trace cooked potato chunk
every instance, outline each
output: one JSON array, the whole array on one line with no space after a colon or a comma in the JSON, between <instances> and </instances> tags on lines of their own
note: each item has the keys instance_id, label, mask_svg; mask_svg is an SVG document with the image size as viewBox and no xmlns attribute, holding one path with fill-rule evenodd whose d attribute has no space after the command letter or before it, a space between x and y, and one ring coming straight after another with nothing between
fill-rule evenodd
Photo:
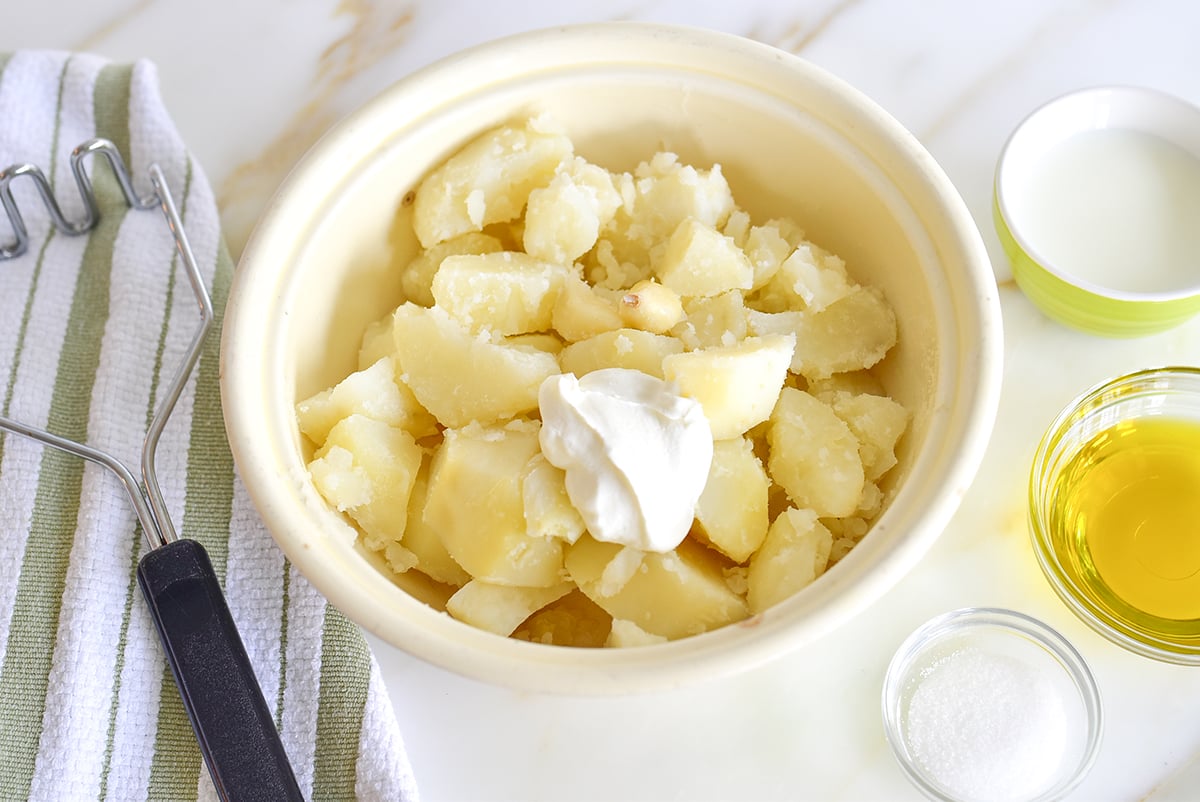
<instances>
[{"instance_id":1,"label":"cooked potato chunk","mask_svg":"<svg viewBox=\"0 0 1200 802\"><path fill-rule=\"evenodd\" d=\"M396 310L393 324L397 358L404 378L422 405L446 427L461 427L473 421L489 423L511 418L536 409L538 388L544 379L560 371L555 355L535 350L493 343L472 334L440 308L425 308L405 303Z\"/></svg>"},{"instance_id":2,"label":"cooked potato chunk","mask_svg":"<svg viewBox=\"0 0 1200 802\"><path fill-rule=\"evenodd\" d=\"M768 471L773 480L783 488L794 505L816 511L818 517L842 517L854 514L862 494L865 480L857 439L843 420L837 416L831 407L806 392L791 388L784 388L770 417Z\"/></svg>"},{"instance_id":3,"label":"cooked potato chunk","mask_svg":"<svg viewBox=\"0 0 1200 802\"><path fill-rule=\"evenodd\" d=\"M823 379L815 379L807 382L807 392L830 404L840 393L882 395L886 394L882 384L873 374L865 370L833 374Z\"/></svg>"},{"instance_id":4,"label":"cooked potato chunk","mask_svg":"<svg viewBox=\"0 0 1200 802\"><path fill-rule=\"evenodd\" d=\"M480 231L487 225L516 219L520 216L531 191L550 182L560 164L572 156L573 146L570 140L560 132L549 129L545 121L536 117L521 126L503 126L484 134L465 146L427 176L417 188L413 205L413 227L422 246L426 248L468 232Z\"/></svg>"},{"instance_id":5,"label":"cooked potato chunk","mask_svg":"<svg viewBox=\"0 0 1200 802\"><path fill-rule=\"evenodd\" d=\"M617 247L620 242L618 235L612 232L605 232L591 251L584 255L580 262L584 267L585 276L588 282L597 287L616 292L629 288L641 281L652 279L653 275L647 254L637 252L635 247L632 252L619 252ZM632 248L628 243L624 243L626 249ZM630 258L637 258L636 262Z\"/></svg>"},{"instance_id":6,"label":"cooked potato chunk","mask_svg":"<svg viewBox=\"0 0 1200 802\"><path fill-rule=\"evenodd\" d=\"M771 278L756 295L756 306L763 311L800 310L818 312L851 292L857 285L848 275L843 261L812 243L806 242L793 249Z\"/></svg>"},{"instance_id":7,"label":"cooked potato chunk","mask_svg":"<svg viewBox=\"0 0 1200 802\"><path fill-rule=\"evenodd\" d=\"M864 519L873 519L881 512L885 497L884 493L874 481L866 481L855 514Z\"/></svg>"},{"instance_id":8,"label":"cooked potato chunk","mask_svg":"<svg viewBox=\"0 0 1200 802\"><path fill-rule=\"evenodd\" d=\"M758 309L751 308L747 310L747 324L748 330L752 336L782 335L789 334L796 337L804 325L805 313L801 311L764 312ZM789 369L795 373L799 373L799 368L802 363L798 357L793 355Z\"/></svg>"},{"instance_id":9,"label":"cooked potato chunk","mask_svg":"<svg viewBox=\"0 0 1200 802\"><path fill-rule=\"evenodd\" d=\"M446 603L446 611L455 618L478 628L503 636L508 636L533 613L570 592L574 587L573 583L566 581L547 587L531 588L491 584L478 579L473 579L456 592Z\"/></svg>"},{"instance_id":10,"label":"cooked potato chunk","mask_svg":"<svg viewBox=\"0 0 1200 802\"><path fill-rule=\"evenodd\" d=\"M730 590L712 553L687 539L675 551L663 553L641 552L617 544L603 543L585 535L567 550L565 563L571 577L585 594L615 618L633 622L644 631L671 639L697 634L746 618L748 611L744 600Z\"/></svg>"},{"instance_id":11,"label":"cooked potato chunk","mask_svg":"<svg viewBox=\"0 0 1200 802\"><path fill-rule=\"evenodd\" d=\"M647 632L639 627L634 622L614 619L605 645L614 648L623 648L649 645L667 642L667 638Z\"/></svg>"},{"instance_id":12,"label":"cooked potato chunk","mask_svg":"<svg viewBox=\"0 0 1200 802\"><path fill-rule=\"evenodd\" d=\"M561 171L569 176L574 184L586 190L595 200L595 205L601 225L607 225L624 203L622 184L629 179L629 174L614 174L603 167L589 162L584 158L577 156L561 165Z\"/></svg>"},{"instance_id":13,"label":"cooked potato chunk","mask_svg":"<svg viewBox=\"0 0 1200 802\"><path fill-rule=\"evenodd\" d=\"M637 370L659 378L663 378L663 361L666 356L683 352L683 344L675 338L636 329L623 328L605 332L567 346L560 355L560 361L563 372L569 372L581 377L595 370L617 367Z\"/></svg>"},{"instance_id":14,"label":"cooked potato chunk","mask_svg":"<svg viewBox=\"0 0 1200 802\"><path fill-rule=\"evenodd\" d=\"M353 373L333 387L304 400L297 405L297 416L300 429L314 444L321 445L335 424L353 414L362 415L405 430L418 438L437 431L435 419L419 402L411 389L397 377L393 360L385 356L368 368Z\"/></svg>"},{"instance_id":15,"label":"cooked potato chunk","mask_svg":"<svg viewBox=\"0 0 1200 802\"><path fill-rule=\"evenodd\" d=\"M419 560L413 552L396 542L386 544L383 550L384 559L395 574L404 574L417 567Z\"/></svg>"},{"instance_id":16,"label":"cooked potato chunk","mask_svg":"<svg viewBox=\"0 0 1200 802\"><path fill-rule=\"evenodd\" d=\"M624 323L613 301L602 295L580 278L574 277L565 280L552 313L552 326L565 341L574 342L592 337L598 334L623 327Z\"/></svg>"},{"instance_id":17,"label":"cooked potato chunk","mask_svg":"<svg viewBox=\"0 0 1200 802\"><path fill-rule=\"evenodd\" d=\"M790 369L813 382L822 381L837 373L863 370L871 367L881 360L895 343L897 334L895 314L880 291L874 288L860 286L819 312L791 311L772 313L753 311L748 312L749 331L759 336L774 333L795 333L797 342Z\"/></svg>"},{"instance_id":18,"label":"cooked potato chunk","mask_svg":"<svg viewBox=\"0 0 1200 802\"><path fill-rule=\"evenodd\" d=\"M422 451L410 434L380 421L354 413L331 428L324 444L308 467L315 486L324 498L339 511L348 513L363 531L365 543L372 549L381 550L391 543L401 541L405 533L410 494L421 463Z\"/></svg>"},{"instance_id":19,"label":"cooked potato chunk","mask_svg":"<svg viewBox=\"0 0 1200 802\"><path fill-rule=\"evenodd\" d=\"M585 530L584 521L569 499L565 484L565 472L551 464L540 452L532 458L526 467L522 480L522 494L527 531L531 536L560 538L568 543L574 543Z\"/></svg>"},{"instance_id":20,"label":"cooked potato chunk","mask_svg":"<svg viewBox=\"0 0 1200 802\"><path fill-rule=\"evenodd\" d=\"M833 540L830 531L818 521L818 517L814 511L791 508L780 515L772 524L760 549L750 561L747 598L751 612L757 614L789 597L810 584L825 571L829 561Z\"/></svg>"},{"instance_id":21,"label":"cooked potato chunk","mask_svg":"<svg viewBox=\"0 0 1200 802\"><path fill-rule=\"evenodd\" d=\"M391 357L394 353L394 338L392 332L392 314L390 313L370 324L365 331L362 337L358 356L358 370L364 370L385 357Z\"/></svg>"},{"instance_id":22,"label":"cooked potato chunk","mask_svg":"<svg viewBox=\"0 0 1200 802\"><path fill-rule=\"evenodd\" d=\"M744 562L761 544L768 528L768 498L769 480L763 467L753 450L753 444L744 438L715 441L707 482L696 506L696 530L713 546L736 562Z\"/></svg>"},{"instance_id":23,"label":"cooked potato chunk","mask_svg":"<svg viewBox=\"0 0 1200 802\"><path fill-rule=\"evenodd\" d=\"M689 218L681 222L668 241L666 248L657 263L656 272L662 284L682 296L711 296L735 289L748 290L753 284L754 270L748 258L735 242L711 227Z\"/></svg>"},{"instance_id":24,"label":"cooked potato chunk","mask_svg":"<svg viewBox=\"0 0 1200 802\"><path fill-rule=\"evenodd\" d=\"M497 584L527 587L549 587L562 581L562 539L531 536L525 520L522 478L526 465L538 451L538 424L527 421L516 421L503 427L470 426L445 431L445 440L432 460L424 514L426 522L439 532L449 554L474 578Z\"/></svg>"},{"instance_id":25,"label":"cooked potato chunk","mask_svg":"<svg viewBox=\"0 0 1200 802\"><path fill-rule=\"evenodd\" d=\"M418 559L415 568L436 581L460 588L472 578L450 555L443 543L440 532L428 523L424 514L428 492L430 461L428 456L422 463L413 486L409 501L407 522L404 538L404 545Z\"/></svg>"},{"instance_id":26,"label":"cooked potato chunk","mask_svg":"<svg viewBox=\"0 0 1200 802\"><path fill-rule=\"evenodd\" d=\"M733 240L737 246L744 249L752 226L752 220L750 216L744 209L734 208L720 228L721 233Z\"/></svg>"},{"instance_id":27,"label":"cooked potato chunk","mask_svg":"<svg viewBox=\"0 0 1200 802\"><path fill-rule=\"evenodd\" d=\"M719 229L735 208L731 191L718 164L707 170L701 170L680 163L675 153L663 152L637 167L633 177L633 214L627 229L645 254L671 235L684 220L692 219L705 226Z\"/></svg>"},{"instance_id":28,"label":"cooked potato chunk","mask_svg":"<svg viewBox=\"0 0 1200 802\"><path fill-rule=\"evenodd\" d=\"M432 292L437 306L445 310L474 334L484 329L505 335L511 335L548 330L551 324L551 314L563 284L572 275L569 267L542 261L520 252L503 251L489 254L450 256L444 259L433 279Z\"/></svg>"},{"instance_id":29,"label":"cooked potato chunk","mask_svg":"<svg viewBox=\"0 0 1200 802\"><path fill-rule=\"evenodd\" d=\"M600 221L594 196L573 182L568 175L559 173L547 187L535 189L530 193L523 236L523 245L527 253L538 258L562 264L570 264L594 245L599 233Z\"/></svg>"},{"instance_id":30,"label":"cooked potato chunk","mask_svg":"<svg viewBox=\"0 0 1200 802\"><path fill-rule=\"evenodd\" d=\"M773 229L788 242L793 249L803 244L807 241L804 229L795 221L789 218L783 217L776 217L768 220L764 225L764 227Z\"/></svg>"},{"instance_id":31,"label":"cooked potato chunk","mask_svg":"<svg viewBox=\"0 0 1200 802\"><path fill-rule=\"evenodd\" d=\"M910 415L903 406L886 396L862 394L837 393L831 403L834 412L846 422L860 444L860 453L866 478L872 481L879 478L896 464L895 445L907 427Z\"/></svg>"},{"instance_id":32,"label":"cooked potato chunk","mask_svg":"<svg viewBox=\"0 0 1200 802\"><path fill-rule=\"evenodd\" d=\"M788 289L798 295L807 311L818 312L847 295L857 286L846 272L844 262L838 257L810 243L798 246L781 265L775 281L782 277L788 282Z\"/></svg>"},{"instance_id":33,"label":"cooked potato chunk","mask_svg":"<svg viewBox=\"0 0 1200 802\"><path fill-rule=\"evenodd\" d=\"M748 338L732 346L707 349L668 356L663 361L664 378L678 385L682 394L699 401L710 424L714 439L718 440L740 436L752 427L768 418L783 386L795 341L791 335L770 335L762 338Z\"/></svg>"},{"instance_id":34,"label":"cooked potato chunk","mask_svg":"<svg viewBox=\"0 0 1200 802\"><path fill-rule=\"evenodd\" d=\"M752 226L746 236L743 248L753 268L753 277L752 288L757 289L767 284L775 275L784 261L791 254L793 247L782 235L776 226Z\"/></svg>"},{"instance_id":35,"label":"cooked potato chunk","mask_svg":"<svg viewBox=\"0 0 1200 802\"><path fill-rule=\"evenodd\" d=\"M685 303L686 321L672 332L682 340L690 351L717 346L730 346L744 339L748 332L747 313L741 292L734 290L716 296L691 298Z\"/></svg>"},{"instance_id":36,"label":"cooked potato chunk","mask_svg":"<svg viewBox=\"0 0 1200 802\"><path fill-rule=\"evenodd\" d=\"M432 306L435 302L432 291L432 283L435 275L443 261L449 256L462 255L476 255L498 252L504 250L504 246L500 240L495 237L477 232L471 232L434 245L416 256L401 273L401 283L406 299L422 306Z\"/></svg>"},{"instance_id":37,"label":"cooked potato chunk","mask_svg":"<svg viewBox=\"0 0 1200 802\"><path fill-rule=\"evenodd\" d=\"M611 628L612 617L576 588L569 593L532 614L513 634L514 638L543 644L586 648L598 648L604 646Z\"/></svg>"},{"instance_id":38,"label":"cooked potato chunk","mask_svg":"<svg viewBox=\"0 0 1200 802\"><path fill-rule=\"evenodd\" d=\"M563 350L564 344L556 335L547 333L528 333L526 334L514 335L503 338L502 343L508 346L534 351L538 351L558 356Z\"/></svg>"},{"instance_id":39,"label":"cooked potato chunk","mask_svg":"<svg viewBox=\"0 0 1200 802\"><path fill-rule=\"evenodd\" d=\"M621 201L608 171L577 158L546 186L534 189L529 196L522 239L525 252L537 258L562 264L571 264L595 245L601 227L611 219Z\"/></svg>"},{"instance_id":40,"label":"cooked potato chunk","mask_svg":"<svg viewBox=\"0 0 1200 802\"><path fill-rule=\"evenodd\" d=\"M818 313L804 313L796 330L797 346L792 369L810 379L821 379L835 373L869 368L881 360L895 343L897 335L895 314L880 291L870 287L859 287Z\"/></svg>"}]
</instances>

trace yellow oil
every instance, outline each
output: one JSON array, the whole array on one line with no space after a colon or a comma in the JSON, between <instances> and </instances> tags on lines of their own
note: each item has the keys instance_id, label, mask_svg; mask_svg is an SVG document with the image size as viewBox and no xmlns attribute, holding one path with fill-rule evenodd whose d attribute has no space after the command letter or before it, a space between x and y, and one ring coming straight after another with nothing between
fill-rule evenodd
<instances>
[{"instance_id":1,"label":"yellow oil","mask_svg":"<svg viewBox=\"0 0 1200 802\"><path fill-rule=\"evenodd\" d=\"M1092 589L1093 601L1119 619L1163 637L1195 637L1200 631L1200 422L1154 417L1115 425L1088 442L1058 476L1050 498L1055 499L1050 531L1065 539L1066 552L1075 556L1063 562L1079 586Z\"/></svg>"}]
</instances>

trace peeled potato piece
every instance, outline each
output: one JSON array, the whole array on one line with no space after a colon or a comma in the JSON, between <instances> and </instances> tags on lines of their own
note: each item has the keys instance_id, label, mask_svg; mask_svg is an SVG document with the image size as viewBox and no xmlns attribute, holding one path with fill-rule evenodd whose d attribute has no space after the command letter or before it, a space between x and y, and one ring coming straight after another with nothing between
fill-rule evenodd
<instances>
[{"instance_id":1,"label":"peeled potato piece","mask_svg":"<svg viewBox=\"0 0 1200 802\"><path fill-rule=\"evenodd\" d=\"M787 493L793 504L816 511L820 517L846 517L855 513L863 492L865 478L857 440L850 429L829 406L807 393L793 388L784 388L771 418L768 434L769 453L768 470L771 476Z\"/></svg>"},{"instance_id":2,"label":"peeled potato piece","mask_svg":"<svg viewBox=\"0 0 1200 802\"><path fill-rule=\"evenodd\" d=\"M585 529L585 523L577 510L570 502L565 483L565 472L555 466L539 453L529 461L522 476L522 494L524 506L523 511L529 535L558 538L570 543L576 542Z\"/></svg>"},{"instance_id":3,"label":"peeled potato piece","mask_svg":"<svg viewBox=\"0 0 1200 802\"><path fill-rule=\"evenodd\" d=\"M526 252L541 259L568 265L589 250L596 242L601 226L610 220L621 200L608 171L576 157L545 186L533 190L529 195L522 240Z\"/></svg>"},{"instance_id":4,"label":"peeled potato piece","mask_svg":"<svg viewBox=\"0 0 1200 802\"><path fill-rule=\"evenodd\" d=\"M624 324L615 302L601 295L581 278L573 277L565 280L552 311L551 323L553 327L565 341L574 342L587 339L608 331L622 328Z\"/></svg>"},{"instance_id":5,"label":"peeled potato piece","mask_svg":"<svg viewBox=\"0 0 1200 802\"><path fill-rule=\"evenodd\" d=\"M831 403L835 413L845 421L860 443L860 454L867 480L875 480L892 468L898 462L894 452L896 444L908 425L909 413L903 406L885 395L836 393Z\"/></svg>"},{"instance_id":6,"label":"peeled potato piece","mask_svg":"<svg viewBox=\"0 0 1200 802\"><path fill-rule=\"evenodd\" d=\"M894 312L879 289L872 287L857 287L849 293L818 312L811 314L797 334L798 341L797 352L802 362L799 372L809 378L820 379L837 372L870 368L882 359L897 341L897 324Z\"/></svg>"},{"instance_id":7,"label":"peeled potato piece","mask_svg":"<svg viewBox=\"0 0 1200 802\"><path fill-rule=\"evenodd\" d=\"M536 350L494 343L474 335L439 308L425 308L406 303L395 311L393 327L397 358L403 376L422 405L446 427L460 427L472 422L489 423L508 419L536 409L538 389L544 379L560 371L555 355Z\"/></svg>"},{"instance_id":8,"label":"peeled potato piece","mask_svg":"<svg viewBox=\"0 0 1200 802\"><path fill-rule=\"evenodd\" d=\"M416 189L413 206L413 227L422 246L426 248L468 232L479 231L490 224L519 218L532 190L548 183L561 163L572 156L573 145L565 135L548 127L543 120L535 118L520 126L506 126L494 129L469 143L429 174Z\"/></svg>"},{"instance_id":9,"label":"peeled potato piece","mask_svg":"<svg viewBox=\"0 0 1200 802\"><path fill-rule=\"evenodd\" d=\"M686 320L672 331L692 350L716 346L730 346L745 339L748 332L747 314L742 293L735 290L710 297L692 298L685 304Z\"/></svg>"},{"instance_id":10,"label":"peeled potato piece","mask_svg":"<svg viewBox=\"0 0 1200 802\"><path fill-rule=\"evenodd\" d=\"M401 282L406 298L410 301L425 307L432 306L435 302L432 291L432 282L443 261L449 256L467 254L483 254L501 251L505 248L500 240L495 237L478 232L471 232L440 243L421 252L402 271Z\"/></svg>"},{"instance_id":11,"label":"peeled potato piece","mask_svg":"<svg viewBox=\"0 0 1200 802\"><path fill-rule=\"evenodd\" d=\"M665 251L659 260L656 273L663 285L682 296L714 296L730 290L751 288L754 278L754 268L747 256L733 240L711 227L690 218L681 222L668 241Z\"/></svg>"},{"instance_id":12,"label":"peeled potato piece","mask_svg":"<svg viewBox=\"0 0 1200 802\"><path fill-rule=\"evenodd\" d=\"M624 648L649 645L666 642L667 638L644 631L633 622L614 619L611 628L610 633L605 643L606 646L616 648Z\"/></svg>"},{"instance_id":13,"label":"peeled potato piece","mask_svg":"<svg viewBox=\"0 0 1200 802\"><path fill-rule=\"evenodd\" d=\"M644 631L670 639L701 633L745 618L748 613L745 601L728 588L716 557L704 547L686 540L675 551L664 553L642 552L617 544L603 543L585 535L567 550L565 565L571 577L585 594L615 618L633 622Z\"/></svg>"},{"instance_id":14,"label":"peeled potato piece","mask_svg":"<svg viewBox=\"0 0 1200 802\"><path fill-rule=\"evenodd\" d=\"M707 482L696 506L695 530L713 546L736 562L744 562L761 545L768 528L768 493L770 481L749 440L738 438L715 442Z\"/></svg>"},{"instance_id":15,"label":"peeled potato piece","mask_svg":"<svg viewBox=\"0 0 1200 802\"><path fill-rule=\"evenodd\" d=\"M323 444L334 425L352 414L359 414L407 431L417 438L436 432L436 422L432 415L422 407L410 388L396 376L393 359L385 356L365 369L354 372L333 387L309 397L297 404L297 417L301 431L318 445Z\"/></svg>"},{"instance_id":16,"label":"peeled potato piece","mask_svg":"<svg viewBox=\"0 0 1200 802\"><path fill-rule=\"evenodd\" d=\"M472 578L450 555L443 542L439 531L427 522L424 514L428 490L430 461L427 457L422 464L414 483L410 498L407 522L404 538L404 546L417 558L415 568L438 582L460 588Z\"/></svg>"},{"instance_id":17,"label":"peeled potato piece","mask_svg":"<svg viewBox=\"0 0 1200 802\"><path fill-rule=\"evenodd\" d=\"M550 587L532 588L497 585L473 579L457 591L446 603L446 611L455 618L478 628L503 636L508 636L524 621L537 610L569 593L575 586L569 582L561 582Z\"/></svg>"},{"instance_id":18,"label":"peeled potato piece","mask_svg":"<svg viewBox=\"0 0 1200 802\"><path fill-rule=\"evenodd\" d=\"M422 451L409 433L357 413L341 421L331 429L324 445L309 465L309 472L317 489L326 500L340 511L348 513L363 531L368 547L379 550L391 543L401 541L405 532L410 494L421 463Z\"/></svg>"},{"instance_id":19,"label":"peeled potato piece","mask_svg":"<svg viewBox=\"0 0 1200 802\"><path fill-rule=\"evenodd\" d=\"M503 427L470 426L448 431L431 464L424 516L428 525L438 531L449 555L473 577L490 583L526 587L549 587L562 581L562 539L529 535L524 511L522 476L529 461L538 451L538 427L536 422L518 421Z\"/></svg>"},{"instance_id":20,"label":"peeled potato piece","mask_svg":"<svg viewBox=\"0 0 1200 802\"><path fill-rule=\"evenodd\" d=\"M484 329L505 335L542 331L550 328L552 311L564 281L571 275L567 266L542 261L520 252L502 251L490 254L449 256L444 260L433 278L432 293L438 307L444 309L473 333Z\"/></svg>"},{"instance_id":21,"label":"peeled potato piece","mask_svg":"<svg viewBox=\"0 0 1200 802\"><path fill-rule=\"evenodd\" d=\"M833 540L831 532L817 520L817 515L812 511L792 508L784 512L773 522L761 547L751 561L749 566L747 598L751 612L757 614L789 597L810 584L825 571L829 561Z\"/></svg>"},{"instance_id":22,"label":"peeled potato piece","mask_svg":"<svg viewBox=\"0 0 1200 802\"><path fill-rule=\"evenodd\" d=\"M550 645L587 648L596 648L604 646L612 627L612 617L576 588L571 592L535 612L512 633L513 638Z\"/></svg>"},{"instance_id":23,"label":"peeled potato piece","mask_svg":"<svg viewBox=\"0 0 1200 802\"><path fill-rule=\"evenodd\" d=\"M684 345L676 338L631 328L621 328L604 332L572 344L563 349L560 360L563 372L569 372L581 377L595 370L617 367L637 370L657 378L663 378L663 361L668 355L682 353Z\"/></svg>"},{"instance_id":24,"label":"peeled potato piece","mask_svg":"<svg viewBox=\"0 0 1200 802\"><path fill-rule=\"evenodd\" d=\"M769 417L784 383L795 342L791 335L769 335L761 338L748 338L737 344L672 355L663 360L663 377L678 384L682 395L698 400L709 422L715 440L740 436Z\"/></svg>"}]
</instances>

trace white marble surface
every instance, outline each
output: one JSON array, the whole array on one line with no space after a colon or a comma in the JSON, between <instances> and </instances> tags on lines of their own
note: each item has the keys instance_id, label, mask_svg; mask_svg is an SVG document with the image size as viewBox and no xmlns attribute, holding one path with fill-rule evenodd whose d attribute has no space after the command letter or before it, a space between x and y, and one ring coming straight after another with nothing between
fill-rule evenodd
<instances>
[{"instance_id":1,"label":"white marble surface","mask_svg":"<svg viewBox=\"0 0 1200 802\"><path fill-rule=\"evenodd\" d=\"M913 628L935 614L960 606L995 605L1025 611L1060 629L1087 658L1102 688L1107 727L1097 765L1073 798L1084 800L1200 800L1200 670L1162 665L1125 652L1085 628L1053 595L1034 562L1026 530L1024 492L1030 459L1043 427L1062 405L1088 385L1124 371L1167 362L1200 364L1200 319L1164 335L1129 341L1105 341L1067 330L1042 318L1013 285L989 218L993 163L1007 133L1032 107L1067 90L1106 82L1150 85L1200 104L1200 6L1187 2L1028 0L1002 3L863 0L741 0L735 3L530 0L526 2L339 0L3 0L0 51L34 46L89 50L122 60L146 56L158 63L166 104L217 190L228 240L236 256L269 194L308 146L334 121L406 73L461 48L511 32L552 24L609 19L653 20L699 25L741 34L801 55L858 86L908 126L940 161L967 201L993 257L1005 318L1005 383L996 433L977 480L956 517L920 567L843 629L752 673L676 692L622 699L577 699L518 694L459 678L375 643L426 800L900 800L917 798L891 757L880 726L879 695L885 666L896 646Z\"/></svg>"}]
</instances>

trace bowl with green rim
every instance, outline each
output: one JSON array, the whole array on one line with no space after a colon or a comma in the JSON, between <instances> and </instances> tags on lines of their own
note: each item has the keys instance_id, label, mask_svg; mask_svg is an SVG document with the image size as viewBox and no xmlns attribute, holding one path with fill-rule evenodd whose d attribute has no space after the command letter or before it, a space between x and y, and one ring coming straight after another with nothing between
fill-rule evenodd
<instances>
[{"instance_id":1,"label":"bowl with green rim","mask_svg":"<svg viewBox=\"0 0 1200 802\"><path fill-rule=\"evenodd\" d=\"M1165 93L1137 86L1094 87L1061 96L1036 109L1018 125L1002 149L994 175L993 222L1019 288L1049 317L1084 332L1113 337L1136 337L1171 329L1200 312L1200 192L1200 108Z\"/></svg>"}]
</instances>

